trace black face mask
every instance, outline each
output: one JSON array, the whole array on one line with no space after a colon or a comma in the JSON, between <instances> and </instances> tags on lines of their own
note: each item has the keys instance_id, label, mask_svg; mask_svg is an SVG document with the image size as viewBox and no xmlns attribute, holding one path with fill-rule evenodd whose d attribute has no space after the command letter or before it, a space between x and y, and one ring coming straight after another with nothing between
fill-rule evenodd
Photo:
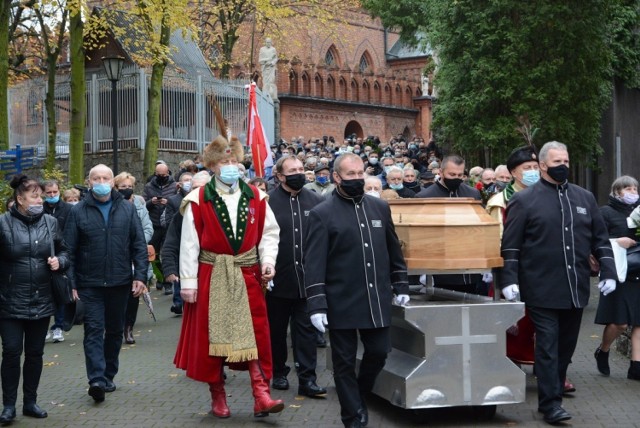
<instances>
[{"instance_id":1,"label":"black face mask","mask_svg":"<svg viewBox=\"0 0 640 428\"><path fill-rule=\"evenodd\" d=\"M463 180L459 178L449 179L451 178L442 178L444 184L447 189L451 192L456 192L461 184L462 184Z\"/></svg>"},{"instance_id":2,"label":"black face mask","mask_svg":"<svg viewBox=\"0 0 640 428\"><path fill-rule=\"evenodd\" d=\"M118 192L123 196L125 200L130 200L133 194L133 189L119 189Z\"/></svg>"},{"instance_id":3,"label":"black face mask","mask_svg":"<svg viewBox=\"0 0 640 428\"><path fill-rule=\"evenodd\" d=\"M168 176L163 176L157 175L156 177L156 181L159 185L163 185L167 183L168 179Z\"/></svg>"},{"instance_id":4,"label":"black face mask","mask_svg":"<svg viewBox=\"0 0 640 428\"><path fill-rule=\"evenodd\" d=\"M295 173L297 174L285 175L285 181L286 185L295 191L299 191L304 186L306 182L306 178L305 174L301 173Z\"/></svg>"},{"instance_id":5,"label":"black face mask","mask_svg":"<svg viewBox=\"0 0 640 428\"><path fill-rule=\"evenodd\" d=\"M348 196L353 198L362 196L364 193L364 178L360 178L356 179L352 179L346 180L347 179L342 179L340 186L343 192Z\"/></svg>"},{"instance_id":6,"label":"black face mask","mask_svg":"<svg viewBox=\"0 0 640 428\"><path fill-rule=\"evenodd\" d=\"M504 190L509 183L510 182L500 181L499 180L495 182L495 186L497 190L501 191Z\"/></svg>"},{"instance_id":7,"label":"black face mask","mask_svg":"<svg viewBox=\"0 0 640 428\"><path fill-rule=\"evenodd\" d=\"M554 180L559 183L564 183L568 179L569 173L569 169L567 165L562 164L557 166L552 167L548 167L547 174Z\"/></svg>"}]
</instances>

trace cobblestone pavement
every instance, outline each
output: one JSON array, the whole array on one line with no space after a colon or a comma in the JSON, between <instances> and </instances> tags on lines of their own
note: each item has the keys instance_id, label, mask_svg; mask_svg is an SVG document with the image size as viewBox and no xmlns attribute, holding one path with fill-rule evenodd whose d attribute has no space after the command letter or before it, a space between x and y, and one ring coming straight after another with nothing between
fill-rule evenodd
<instances>
[{"instance_id":1,"label":"cobblestone pavement","mask_svg":"<svg viewBox=\"0 0 640 428\"><path fill-rule=\"evenodd\" d=\"M273 391L273 396L285 400L286 406L282 413L259 419L253 417L253 402L247 373L228 371L227 390L232 417L223 421L210 415L210 400L207 385L190 380L172 364L181 318L169 312L170 298L154 290L153 297L158 321L154 323L141 305L135 330L136 345L122 347L120 363L120 372L116 378L117 390L108 395L105 402L96 405L88 394L82 343L82 328L77 326L65 335L65 342L48 343L45 348L45 365L39 390L39 404L50 413L48 419L36 420L22 416L19 404L15 427L193 427L205 426L228 427L340 427L339 406L331 374L326 368L326 350L319 348L318 383L329 388L327 399L312 399L296 396L297 384L294 376L289 376L292 388L287 391ZM579 344L568 374L578 391L565 401L564 406L574 417L567 426L584 427L640 427L640 416L637 402L640 395L640 382L626 380L628 361L620 355L611 355L611 377L602 377L596 370L593 352L599 343L602 328L593 324L598 290L594 288L591 305L585 310ZM520 404L499 406L495 417L488 421L476 420L470 408L437 409L426 411L412 411L397 408L381 399L375 398L369 401L370 427L407 427L420 426L443 427L475 426L490 427L526 427L547 426L537 412L535 380L529 367L524 367L527 374L527 401Z\"/></svg>"}]
</instances>

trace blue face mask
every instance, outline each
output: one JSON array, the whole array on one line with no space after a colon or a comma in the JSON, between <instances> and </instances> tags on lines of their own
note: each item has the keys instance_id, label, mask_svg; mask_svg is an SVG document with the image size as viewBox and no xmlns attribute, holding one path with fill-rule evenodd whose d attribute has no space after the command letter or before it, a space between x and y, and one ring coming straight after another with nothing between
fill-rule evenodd
<instances>
[{"instance_id":1,"label":"blue face mask","mask_svg":"<svg viewBox=\"0 0 640 428\"><path fill-rule=\"evenodd\" d=\"M55 204L59 202L60 197L58 194L57 196L51 197L45 197L45 202L46 202L50 204Z\"/></svg>"},{"instance_id":2,"label":"blue face mask","mask_svg":"<svg viewBox=\"0 0 640 428\"><path fill-rule=\"evenodd\" d=\"M108 183L99 183L95 184L92 184L92 190L95 195L99 197L103 197L109 195L111 192L111 185Z\"/></svg>"},{"instance_id":3,"label":"blue face mask","mask_svg":"<svg viewBox=\"0 0 640 428\"><path fill-rule=\"evenodd\" d=\"M192 187L192 183L190 182L185 182L182 184L182 188L186 193L190 192L190 191Z\"/></svg>"},{"instance_id":4,"label":"blue face mask","mask_svg":"<svg viewBox=\"0 0 640 428\"><path fill-rule=\"evenodd\" d=\"M237 182L240 177L240 172L237 165L225 165L220 167L220 175L219 179L226 184L231 185Z\"/></svg>"},{"instance_id":5,"label":"blue face mask","mask_svg":"<svg viewBox=\"0 0 640 428\"><path fill-rule=\"evenodd\" d=\"M317 177L316 178L316 182L321 185L325 185L328 183L329 179L329 177L323 176L319 176Z\"/></svg>"},{"instance_id":6,"label":"blue face mask","mask_svg":"<svg viewBox=\"0 0 640 428\"><path fill-rule=\"evenodd\" d=\"M403 188L403 184L401 183L397 184L389 184L389 188L395 190L401 190Z\"/></svg>"},{"instance_id":7,"label":"blue face mask","mask_svg":"<svg viewBox=\"0 0 640 428\"><path fill-rule=\"evenodd\" d=\"M539 170L525 170L527 171L523 171L523 177L522 181L523 185L529 187L533 185L539 181L540 177L540 175Z\"/></svg>"}]
</instances>

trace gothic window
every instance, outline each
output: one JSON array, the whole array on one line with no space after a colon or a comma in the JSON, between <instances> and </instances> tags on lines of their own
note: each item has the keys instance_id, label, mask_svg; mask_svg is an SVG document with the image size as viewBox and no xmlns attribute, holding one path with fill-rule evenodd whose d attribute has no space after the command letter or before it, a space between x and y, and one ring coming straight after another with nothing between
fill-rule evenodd
<instances>
[{"instance_id":1,"label":"gothic window","mask_svg":"<svg viewBox=\"0 0 640 428\"><path fill-rule=\"evenodd\" d=\"M370 63L366 53L363 53L363 54L360 59L359 66L359 71L363 73L370 67Z\"/></svg>"},{"instance_id":2,"label":"gothic window","mask_svg":"<svg viewBox=\"0 0 640 428\"><path fill-rule=\"evenodd\" d=\"M325 64L329 67L340 67L340 61L338 53L334 45L332 45L327 51L324 58Z\"/></svg>"}]
</instances>

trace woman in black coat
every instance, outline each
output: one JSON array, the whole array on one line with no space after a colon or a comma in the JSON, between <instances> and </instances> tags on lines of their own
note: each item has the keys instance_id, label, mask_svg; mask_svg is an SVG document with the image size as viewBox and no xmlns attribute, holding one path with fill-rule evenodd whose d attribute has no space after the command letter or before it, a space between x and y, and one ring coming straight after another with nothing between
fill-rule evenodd
<instances>
[{"instance_id":1,"label":"woman in black coat","mask_svg":"<svg viewBox=\"0 0 640 428\"><path fill-rule=\"evenodd\" d=\"M605 325L601 344L595 352L598 370L607 377L610 373L608 359L610 346L621 333L626 330L628 325L632 326L632 333L631 337L632 353L628 375L629 379L640 380L640 275L628 273L624 283L618 283L615 291L608 295L601 295L598 306L595 323ZM632 177L622 176L614 181L607 205L602 207L601 211L607 226L610 238L616 240L618 244L624 248L630 248L638 245L638 237L636 233L636 228L628 228L627 218L638 204L638 181Z\"/></svg>"},{"instance_id":2,"label":"woman in black coat","mask_svg":"<svg viewBox=\"0 0 640 428\"><path fill-rule=\"evenodd\" d=\"M0 371L4 409L0 415L0 424L10 423L16 416L17 391L20 378L20 361L24 350L23 383L23 415L39 418L48 417L47 413L36 404L38 386L43 366L43 351L50 318L55 309L51 285L51 272L69 267L69 259L67 251L59 232L56 219L43 213L42 189L36 181L23 175L14 177L11 182L14 204L9 211L0 217L0 312L0 335L2 339L2 361ZM51 243L54 239L56 256L51 256ZM47 222L52 230L50 234Z\"/></svg>"}]
</instances>

